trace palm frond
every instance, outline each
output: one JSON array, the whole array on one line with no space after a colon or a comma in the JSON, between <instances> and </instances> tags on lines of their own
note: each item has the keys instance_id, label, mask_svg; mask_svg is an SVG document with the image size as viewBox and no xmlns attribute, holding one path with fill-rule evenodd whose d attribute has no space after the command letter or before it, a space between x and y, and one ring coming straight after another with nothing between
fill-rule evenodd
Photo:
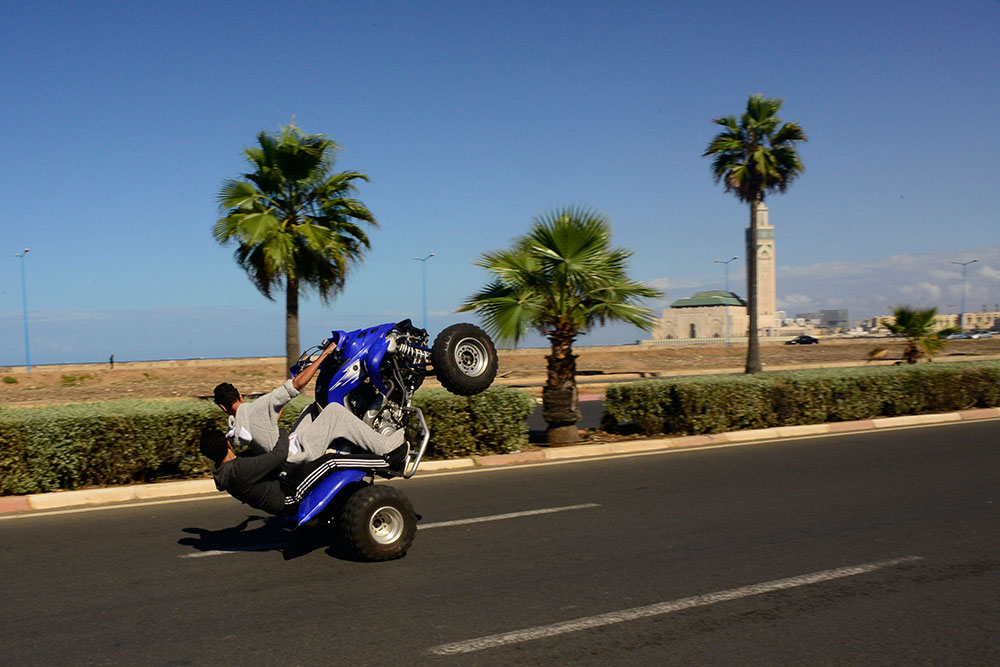
<instances>
[{"instance_id":1,"label":"palm frond","mask_svg":"<svg viewBox=\"0 0 1000 667\"><path fill-rule=\"evenodd\" d=\"M246 148L244 153L252 169L241 178L225 180L218 194L219 204L229 215L216 221L212 232L219 243L240 242L234 256L258 289L269 298L274 287L281 283L284 275L292 276L302 285L314 286L325 300L343 288L345 274L371 245L361 223L378 226L374 216L360 201L349 196L355 191L354 182L367 181L367 176L357 171L332 172L338 145L326 136L306 134L292 124L275 133L265 131L257 134L257 145Z\"/></svg>"},{"instance_id":2,"label":"palm frond","mask_svg":"<svg viewBox=\"0 0 1000 667\"><path fill-rule=\"evenodd\" d=\"M732 116L713 119L713 122L726 128L712 139L702 156L713 158L710 168L714 182L723 184L727 192L732 192L745 202L761 201L768 191L784 192L790 183L804 170L794 143L808 140L801 127L795 123L782 123L777 114L784 102L780 99L769 99L757 94L748 99L746 110L739 118Z\"/></svg>"},{"instance_id":3,"label":"palm frond","mask_svg":"<svg viewBox=\"0 0 1000 667\"><path fill-rule=\"evenodd\" d=\"M610 223L607 216L585 208L569 207L548 212L534 219L528 233L515 239L510 249L484 253L476 263L493 274L495 280L463 303L462 311L476 310L483 318L485 327L501 339L516 340L532 328L546 335L572 338L598 324L613 320L651 326L652 316L648 309L629 301L646 296L658 296L661 292L628 280L626 273L627 259L633 254L629 250L611 247Z\"/></svg>"}]
</instances>

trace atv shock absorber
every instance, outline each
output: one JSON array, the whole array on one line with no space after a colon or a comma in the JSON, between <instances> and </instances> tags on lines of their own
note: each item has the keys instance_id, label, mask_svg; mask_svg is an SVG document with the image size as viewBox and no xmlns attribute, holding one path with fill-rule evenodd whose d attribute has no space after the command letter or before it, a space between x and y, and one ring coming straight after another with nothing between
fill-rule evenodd
<instances>
[{"instance_id":1,"label":"atv shock absorber","mask_svg":"<svg viewBox=\"0 0 1000 667\"><path fill-rule=\"evenodd\" d=\"M430 361L430 351L417 347L416 347L404 342L398 344L397 351L412 361L419 363L426 363Z\"/></svg>"}]
</instances>

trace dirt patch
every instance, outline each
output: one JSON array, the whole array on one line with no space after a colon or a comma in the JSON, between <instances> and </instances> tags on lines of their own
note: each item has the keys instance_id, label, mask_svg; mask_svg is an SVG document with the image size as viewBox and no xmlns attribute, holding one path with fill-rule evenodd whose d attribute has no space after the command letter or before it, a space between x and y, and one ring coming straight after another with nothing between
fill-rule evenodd
<instances>
[{"instance_id":1,"label":"dirt patch","mask_svg":"<svg viewBox=\"0 0 1000 667\"><path fill-rule=\"evenodd\" d=\"M287 376L283 358L265 358L116 363L113 370L106 364L81 364L34 367L29 374L23 367L0 368L0 403L11 406L128 398L196 398L209 396L217 382L230 381L248 395L267 392L282 383ZM581 394L600 394L608 384L648 377L662 377L710 372L741 372L745 362L745 346L693 345L657 347L630 345L577 348L578 379ZM888 348L887 355L880 365L893 363L901 358L903 343L900 339L844 339L823 341L820 345L798 346L767 343L760 348L765 369L864 365L869 351L876 347ZM497 383L520 387L537 394L544 379L547 349L500 350L500 366ZM973 360L1000 356L1000 340L996 339L952 341L936 359L943 361ZM432 378L424 386L439 386Z\"/></svg>"}]
</instances>

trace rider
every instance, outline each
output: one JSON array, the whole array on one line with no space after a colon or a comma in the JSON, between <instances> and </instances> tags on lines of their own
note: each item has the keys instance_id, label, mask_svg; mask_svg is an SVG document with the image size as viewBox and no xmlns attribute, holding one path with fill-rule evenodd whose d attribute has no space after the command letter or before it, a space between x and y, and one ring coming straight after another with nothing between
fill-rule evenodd
<instances>
[{"instance_id":1,"label":"rider","mask_svg":"<svg viewBox=\"0 0 1000 667\"><path fill-rule=\"evenodd\" d=\"M359 419L345 407L337 403L331 403L321 410L315 404L308 407L298 419L289 436L287 463L298 464L315 460L322 456L333 441L342 438L361 448L384 457L394 469L402 466L408 451L404 429L400 429L389 435L384 435L374 430ZM232 445L239 443L250 448L251 453L258 454L268 452L275 448L279 435L278 422L282 409L306 387L322 363L336 348L336 343L330 343L313 362L293 378L271 392L251 402L245 402L239 391L231 383L222 383L215 387L214 400L229 418L229 431L227 437Z\"/></svg>"},{"instance_id":2,"label":"rider","mask_svg":"<svg viewBox=\"0 0 1000 667\"><path fill-rule=\"evenodd\" d=\"M200 440L200 452L215 463L213 475L217 489L228 493L236 499L253 507L274 514L279 514L298 503L311 488L331 469L345 467L388 468L388 463L380 459L370 459L359 457L329 455L287 471L286 457L289 445L289 434L282 428L274 447L269 451L258 454L247 453L235 454L229 441L219 429L203 429Z\"/></svg>"},{"instance_id":3,"label":"rider","mask_svg":"<svg viewBox=\"0 0 1000 667\"><path fill-rule=\"evenodd\" d=\"M282 432L271 450L263 453L238 456L234 453L230 442L220 430L206 429L201 433L200 452L215 463L213 474L217 489L226 491L235 498L255 508L274 514L282 513L287 505L288 490L282 483L279 473L288 452L289 440L286 432Z\"/></svg>"}]
</instances>

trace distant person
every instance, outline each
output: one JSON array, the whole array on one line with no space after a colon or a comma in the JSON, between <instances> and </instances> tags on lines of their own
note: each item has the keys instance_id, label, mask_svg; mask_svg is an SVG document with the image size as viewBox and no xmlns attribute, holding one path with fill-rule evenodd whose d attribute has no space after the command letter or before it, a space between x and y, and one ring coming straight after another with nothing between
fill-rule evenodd
<instances>
[{"instance_id":1,"label":"distant person","mask_svg":"<svg viewBox=\"0 0 1000 667\"><path fill-rule=\"evenodd\" d=\"M109 361L110 369L113 370L114 366L114 358L115 360L114 354L111 354L110 357Z\"/></svg>"},{"instance_id":2,"label":"distant person","mask_svg":"<svg viewBox=\"0 0 1000 667\"><path fill-rule=\"evenodd\" d=\"M331 403L322 410L313 403L300 415L290 435L286 460L292 465L312 461L322 456L333 441L342 438L363 449L384 457L394 469L402 466L408 451L404 430L400 429L389 435L378 433L339 403ZM253 455L269 452L275 448L279 437L278 421L284 407L306 387L323 361L337 348L332 342L311 364L281 386L249 403L244 401L240 392L231 383L221 383L214 388L214 401L229 417L229 430L227 437L232 445L240 444L248 448Z\"/></svg>"}]
</instances>

